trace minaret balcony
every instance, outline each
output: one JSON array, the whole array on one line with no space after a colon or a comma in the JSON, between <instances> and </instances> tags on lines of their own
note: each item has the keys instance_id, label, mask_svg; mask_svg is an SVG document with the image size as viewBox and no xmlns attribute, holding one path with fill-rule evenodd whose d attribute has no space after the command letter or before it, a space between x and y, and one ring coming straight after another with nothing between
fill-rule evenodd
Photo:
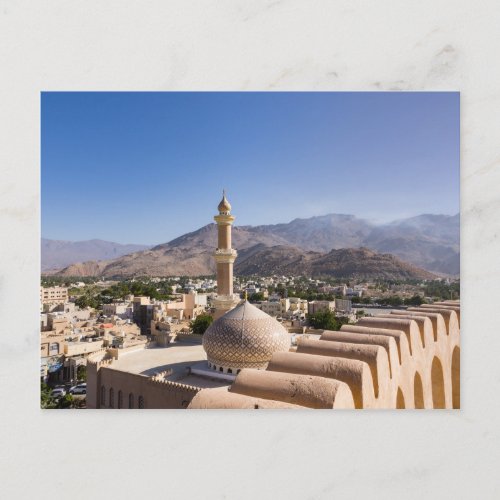
<instances>
[{"instance_id":1,"label":"minaret balcony","mask_svg":"<svg viewBox=\"0 0 500 500\"><path fill-rule=\"evenodd\" d=\"M232 255L237 256L237 251L233 249L216 248L215 255Z\"/></svg>"},{"instance_id":2,"label":"minaret balcony","mask_svg":"<svg viewBox=\"0 0 500 500\"><path fill-rule=\"evenodd\" d=\"M218 215L214 216L214 218L215 222L219 225L232 225L235 219L236 218L232 215L228 213L221 213Z\"/></svg>"},{"instance_id":3,"label":"minaret balcony","mask_svg":"<svg viewBox=\"0 0 500 500\"><path fill-rule=\"evenodd\" d=\"M233 263L235 260L237 256L237 251L233 249L223 249L217 248L214 254L215 259L217 263Z\"/></svg>"}]
</instances>

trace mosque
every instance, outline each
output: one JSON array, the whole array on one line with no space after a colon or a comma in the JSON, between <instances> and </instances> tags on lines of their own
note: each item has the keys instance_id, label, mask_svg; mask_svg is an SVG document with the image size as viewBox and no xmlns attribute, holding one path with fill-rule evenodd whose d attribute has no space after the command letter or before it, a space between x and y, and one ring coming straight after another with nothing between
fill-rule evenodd
<instances>
[{"instance_id":1,"label":"mosque","mask_svg":"<svg viewBox=\"0 0 500 500\"><path fill-rule=\"evenodd\" d=\"M278 321L233 292L233 265L238 253L232 247L231 230L235 218L231 213L231 206L224 192L218 207L218 214L213 218L217 224L218 243L214 253L217 279L217 295L213 303L215 320L203 335L202 346L192 345L171 344L161 348L150 344L148 348L129 353L105 350L89 357L87 372L87 408L114 408L139 407L150 408L171 408L186 407L198 390L206 388L227 388L242 369L265 369L275 353L289 351L291 344L291 335Z\"/></svg>"},{"instance_id":2,"label":"mosque","mask_svg":"<svg viewBox=\"0 0 500 500\"><path fill-rule=\"evenodd\" d=\"M214 322L203 335L203 346L207 354L208 366L212 369L223 373L236 374L243 368L250 368L261 369L265 368L275 352L287 352L290 347L290 333L275 319L251 304L246 300L242 301L233 294L233 264L237 256L237 252L231 248L231 226L234 221L235 217L231 215L231 206L224 193L218 208L219 214L214 217L218 227L218 246L214 254L217 268L217 278L218 294L214 303L215 307Z\"/></svg>"},{"instance_id":3,"label":"mosque","mask_svg":"<svg viewBox=\"0 0 500 500\"><path fill-rule=\"evenodd\" d=\"M354 324L343 325L340 331L316 331L314 335L304 335L291 347L291 334L273 318L233 293L233 265L238 253L232 248L231 229L235 219L231 212L231 206L224 192L215 219L217 224L218 242L214 255L217 275L218 293L214 303L214 321L203 336L202 344L154 344L134 352L106 349L92 354L87 361L87 408L119 408L258 409L276 408L313 409L460 409L460 301L443 301L360 319Z\"/></svg>"}]
</instances>

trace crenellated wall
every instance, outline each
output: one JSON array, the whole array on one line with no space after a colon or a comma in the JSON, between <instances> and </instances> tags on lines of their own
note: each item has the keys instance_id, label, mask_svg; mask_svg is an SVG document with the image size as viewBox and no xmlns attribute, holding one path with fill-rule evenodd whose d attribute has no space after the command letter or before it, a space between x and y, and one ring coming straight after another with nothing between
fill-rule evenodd
<instances>
[{"instance_id":1,"label":"crenellated wall","mask_svg":"<svg viewBox=\"0 0 500 500\"><path fill-rule=\"evenodd\" d=\"M172 370L168 369L151 377L117 370L112 367L113 358L89 361L87 367L87 408L116 409L179 409L186 408L196 394L200 389L192 386L167 380L164 378L172 374Z\"/></svg>"},{"instance_id":2,"label":"crenellated wall","mask_svg":"<svg viewBox=\"0 0 500 500\"><path fill-rule=\"evenodd\" d=\"M444 301L378 316L363 318L354 325L343 325L340 331L323 331L319 340L305 338L298 340L297 348L288 352L276 353L265 371L242 369L229 389L204 389L196 394L188 408L293 408L298 406L312 408L446 409L460 409L460 304L456 301ZM268 404L256 403L257 399Z\"/></svg>"}]
</instances>

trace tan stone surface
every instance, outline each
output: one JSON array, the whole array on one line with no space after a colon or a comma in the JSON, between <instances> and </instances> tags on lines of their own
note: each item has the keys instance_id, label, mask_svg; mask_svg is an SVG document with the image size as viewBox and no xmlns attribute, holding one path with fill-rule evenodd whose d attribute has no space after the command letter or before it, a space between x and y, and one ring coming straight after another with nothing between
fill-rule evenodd
<instances>
[{"instance_id":1,"label":"tan stone surface","mask_svg":"<svg viewBox=\"0 0 500 500\"><path fill-rule=\"evenodd\" d=\"M319 409L331 409L336 407L345 408L355 408L351 392L346 384L342 382L321 377L247 369L243 369L230 388L230 392L266 399L271 399L293 404Z\"/></svg>"},{"instance_id":2,"label":"tan stone surface","mask_svg":"<svg viewBox=\"0 0 500 500\"><path fill-rule=\"evenodd\" d=\"M329 357L321 355L316 355L296 353L276 353L269 364L267 370L272 371L310 375L329 378L345 382L350 388L356 408L371 408L375 407L375 400L373 379L368 364L362 361L337 357Z\"/></svg>"},{"instance_id":3,"label":"tan stone surface","mask_svg":"<svg viewBox=\"0 0 500 500\"><path fill-rule=\"evenodd\" d=\"M229 392L223 389L214 389L210 390L203 390L197 393L188 407L190 409L306 409L305 407L278 401L252 397L244 395Z\"/></svg>"}]
</instances>

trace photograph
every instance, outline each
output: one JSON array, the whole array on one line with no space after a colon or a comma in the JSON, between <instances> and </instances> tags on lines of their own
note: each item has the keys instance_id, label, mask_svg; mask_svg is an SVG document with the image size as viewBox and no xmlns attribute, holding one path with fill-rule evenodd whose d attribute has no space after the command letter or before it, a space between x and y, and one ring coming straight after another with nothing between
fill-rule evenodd
<instances>
[{"instance_id":1,"label":"photograph","mask_svg":"<svg viewBox=\"0 0 500 500\"><path fill-rule=\"evenodd\" d=\"M460 93L455 91L193 92L41 91L41 119L40 408L45 409L241 409L449 409L460 409Z\"/></svg>"}]
</instances>

